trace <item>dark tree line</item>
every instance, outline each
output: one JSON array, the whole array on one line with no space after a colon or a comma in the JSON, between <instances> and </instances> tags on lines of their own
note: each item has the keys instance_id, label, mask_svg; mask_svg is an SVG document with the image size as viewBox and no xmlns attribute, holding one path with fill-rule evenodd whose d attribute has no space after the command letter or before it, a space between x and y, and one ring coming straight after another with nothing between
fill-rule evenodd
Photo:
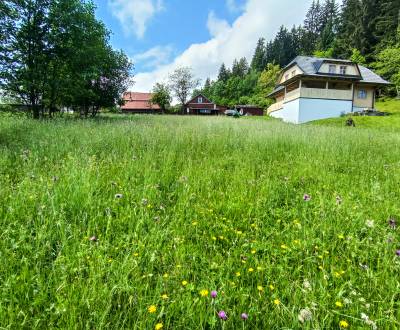
<instances>
[{"instance_id":1,"label":"dark tree line","mask_svg":"<svg viewBox=\"0 0 400 330\"><path fill-rule=\"evenodd\" d=\"M82 0L3 0L0 5L0 71L0 91L17 102L28 105L34 118L38 118L46 113L50 115L65 107L72 108L84 115L94 115L103 107L111 107L117 103L130 80L132 65L123 52L113 50L109 43L109 32L102 23L96 19L94 4Z\"/></svg>"},{"instance_id":2,"label":"dark tree line","mask_svg":"<svg viewBox=\"0 0 400 330\"><path fill-rule=\"evenodd\" d=\"M254 103L264 107L271 103L264 98L273 87L273 80L277 74L277 66L284 67L298 55L351 59L357 62L374 68L387 79L392 81L400 89L400 30L399 26L400 8L400 0L344 0L341 6L334 0L314 0L306 15L303 25L299 26L294 26L290 29L282 26L273 40L267 41L264 37L258 40L250 65L245 58L234 61L231 69L222 63L216 81L207 80L201 92L218 103L229 105L241 103Z\"/></svg>"}]
</instances>

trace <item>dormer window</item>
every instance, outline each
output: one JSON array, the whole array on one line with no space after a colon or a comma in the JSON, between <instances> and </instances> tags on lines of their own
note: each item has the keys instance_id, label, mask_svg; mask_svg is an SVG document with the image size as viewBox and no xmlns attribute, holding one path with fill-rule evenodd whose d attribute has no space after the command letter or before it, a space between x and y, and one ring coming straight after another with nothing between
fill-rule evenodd
<instances>
[{"instance_id":1,"label":"dormer window","mask_svg":"<svg viewBox=\"0 0 400 330\"><path fill-rule=\"evenodd\" d=\"M198 97L198 103L203 103L203 99L200 95L200 97Z\"/></svg>"},{"instance_id":2,"label":"dormer window","mask_svg":"<svg viewBox=\"0 0 400 330\"><path fill-rule=\"evenodd\" d=\"M340 66L340 74L345 75L346 75L347 67L345 66Z\"/></svg>"},{"instance_id":3,"label":"dormer window","mask_svg":"<svg viewBox=\"0 0 400 330\"><path fill-rule=\"evenodd\" d=\"M332 74L336 74L336 65L329 65L329 73Z\"/></svg>"}]
</instances>

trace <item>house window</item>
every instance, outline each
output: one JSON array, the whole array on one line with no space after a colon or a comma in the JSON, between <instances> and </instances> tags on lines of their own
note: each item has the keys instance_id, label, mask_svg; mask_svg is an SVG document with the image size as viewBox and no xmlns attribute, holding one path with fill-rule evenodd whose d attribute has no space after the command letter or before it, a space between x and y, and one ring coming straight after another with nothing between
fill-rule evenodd
<instances>
[{"instance_id":1,"label":"house window","mask_svg":"<svg viewBox=\"0 0 400 330\"><path fill-rule=\"evenodd\" d=\"M203 103L203 98L202 97L198 97L198 103Z\"/></svg>"},{"instance_id":2,"label":"house window","mask_svg":"<svg viewBox=\"0 0 400 330\"><path fill-rule=\"evenodd\" d=\"M329 65L329 73L332 74L336 74L336 65Z\"/></svg>"},{"instance_id":3,"label":"house window","mask_svg":"<svg viewBox=\"0 0 400 330\"><path fill-rule=\"evenodd\" d=\"M293 78L296 74L296 71L294 71L296 70L292 71L291 75L292 75Z\"/></svg>"},{"instance_id":4,"label":"house window","mask_svg":"<svg viewBox=\"0 0 400 330\"><path fill-rule=\"evenodd\" d=\"M365 90L359 90L358 93L358 99L366 99L367 97L367 91Z\"/></svg>"},{"instance_id":5,"label":"house window","mask_svg":"<svg viewBox=\"0 0 400 330\"><path fill-rule=\"evenodd\" d=\"M347 67L345 66L340 66L340 74L345 75L346 75Z\"/></svg>"}]
</instances>

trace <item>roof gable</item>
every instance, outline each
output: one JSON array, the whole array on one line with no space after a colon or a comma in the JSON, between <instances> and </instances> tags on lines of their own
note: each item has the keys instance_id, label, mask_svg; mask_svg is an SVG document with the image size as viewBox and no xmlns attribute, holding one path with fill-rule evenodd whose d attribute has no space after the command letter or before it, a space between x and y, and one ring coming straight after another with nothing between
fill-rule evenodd
<instances>
[{"instance_id":1,"label":"roof gable","mask_svg":"<svg viewBox=\"0 0 400 330\"><path fill-rule=\"evenodd\" d=\"M215 104L212 102L206 97L202 94L201 93L197 95L196 96L186 103L187 104L194 104L192 103L199 104ZM202 97L202 102L198 102L199 97Z\"/></svg>"}]
</instances>

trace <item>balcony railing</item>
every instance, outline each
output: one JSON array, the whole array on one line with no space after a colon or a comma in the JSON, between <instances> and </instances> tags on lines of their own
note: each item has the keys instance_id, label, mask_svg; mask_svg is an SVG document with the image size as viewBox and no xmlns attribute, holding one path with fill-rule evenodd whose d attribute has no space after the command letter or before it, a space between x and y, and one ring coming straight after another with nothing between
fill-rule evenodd
<instances>
[{"instance_id":1,"label":"balcony railing","mask_svg":"<svg viewBox=\"0 0 400 330\"><path fill-rule=\"evenodd\" d=\"M284 103L285 102L282 101L278 102L274 104L273 104L268 108L267 113L269 114L275 111L281 110L283 107Z\"/></svg>"}]
</instances>

